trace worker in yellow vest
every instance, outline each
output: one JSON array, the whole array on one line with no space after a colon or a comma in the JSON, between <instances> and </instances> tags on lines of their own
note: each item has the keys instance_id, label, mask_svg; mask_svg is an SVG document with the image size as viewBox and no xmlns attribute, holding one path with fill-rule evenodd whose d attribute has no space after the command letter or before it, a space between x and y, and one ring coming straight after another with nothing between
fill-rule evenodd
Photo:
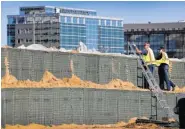
<instances>
[{"instance_id":1,"label":"worker in yellow vest","mask_svg":"<svg viewBox=\"0 0 185 129\"><path fill-rule=\"evenodd\" d=\"M164 90L164 82L166 82L168 92L169 90L170 92L171 88L169 77L169 59L167 53L165 51L164 47L161 47L159 53L160 51L160 58L156 58L159 60L156 60L156 65L160 67L158 67L159 80L159 84L161 89Z\"/></svg>"},{"instance_id":2,"label":"worker in yellow vest","mask_svg":"<svg viewBox=\"0 0 185 129\"><path fill-rule=\"evenodd\" d=\"M159 65L158 70L159 80L159 84L161 89L164 90L164 82L166 82L168 92L169 91L173 90L172 89L174 90L175 85L171 80L170 82L169 75L169 66L170 62L167 54L165 51L165 48L163 47L162 46L159 50L160 54L157 58L156 56L156 61L155 63L158 67Z\"/></svg>"},{"instance_id":3,"label":"worker in yellow vest","mask_svg":"<svg viewBox=\"0 0 185 129\"><path fill-rule=\"evenodd\" d=\"M153 51L150 47L150 45L148 42L144 44L144 50L143 51L139 50L136 46L136 51L137 53L142 54L143 61L145 62L152 73L154 72L155 65L154 67L155 61L155 57ZM144 88L149 88L149 85L146 79L144 79ZM146 70L146 67L145 68Z\"/></svg>"}]
</instances>

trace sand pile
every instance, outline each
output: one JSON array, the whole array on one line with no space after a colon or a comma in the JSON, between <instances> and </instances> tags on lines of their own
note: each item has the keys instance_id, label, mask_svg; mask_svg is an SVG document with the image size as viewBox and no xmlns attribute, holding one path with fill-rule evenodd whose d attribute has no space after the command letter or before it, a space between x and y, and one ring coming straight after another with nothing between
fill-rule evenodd
<instances>
[{"instance_id":1,"label":"sand pile","mask_svg":"<svg viewBox=\"0 0 185 129\"><path fill-rule=\"evenodd\" d=\"M109 89L128 90L132 90L149 91L146 89L142 89L135 86L131 82L125 81L123 81L119 79L114 79L107 84L97 84L90 81L81 80L80 78L73 74L72 74L71 78L65 78L61 79L57 78L51 73L47 70L44 73L42 78L39 82L27 80L21 81L22 80L17 80L14 76L9 73L9 66L7 58L5 58L5 62L6 70L5 76L2 79L1 84L2 88L48 88L61 87L65 87L84 88L90 88L105 89ZM174 92L171 93L174 93L185 92L185 87L183 88L176 87ZM70 63L71 67L72 72L73 70L73 62Z\"/></svg>"},{"instance_id":2,"label":"sand pile","mask_svg":"<svg viewBox=\"0 0 185 129\"><path fill-rule=\"evenodd\" d=\"M41 80L41 82L46 83L46 82L50 82L60 80L56 78L53 74L46 70Z\"/></svg>"},{"instance_id":3,"label":"sand pile","mask_svg":"<svg viewBox=\"0 0 185 129\"><path fill-rule=\"evenodd\" d=\"M173 91L177 93L181 92L185 93L185 86L184 86L181 88L180 89L177 85L175 88L175 91Z\"/></svg>"},{"instance_id":4,"label":"sand pile","mask_svg":"<svg viewBox=\"0 0 185 129\"><path fill-rule=\"evenodd\" d=\"M12 75L10 75L9 69L9 65L7 57L5 57L5 61L4 61L6 69L5 74L6 75L2 78L1 82L4 84L8 84L15 83L17 82L17 79Z\"/></svg>"},{"instance_id":5,"label":"sand pile","mask_svg":"<svg viewBox=\"0 0 185 129\"><path fill-rule=\"evenodd\" d=\"M8 74L4 74L6 75L2 78L2 81L1 79L2 84L8 84L17 83L17 79L12 75Z\"/></svg>"},{"instance_id":6,"label":"sand pile","mask_svg":"<svg viewBox=\"0 0 185 129\"><path fill-rule=\"evenodd\" d=\"M100 125L98 124L92 125L88 125L82 124L84 125L71 124L67 124L57 125L47 126L36 124L30 124L26 126L20 125L13 125L15 126L10 125L6 125L5 129L169 129L171 128L167 128L161 127L155 124L138 124L135 122L137 118L133 118L127 123L126 123L122 121L115 124Z\"/></svg>"},{"instance_id":7,"label":"sand pile","mask_svg":"<svg viewBox=\"0 0 185 129\"><path fill-rule=\"evenodd\" d=\"M144 90L135 86L131 83L129 82L125 82L119 79L115 79L111 81L107 84L101 85L102 84L97 84L90 81L85 81L80 79L80 78L73 74L71 78L65 78L61 79L57 78L51 73L50 73L47 69L43 75L42 79L38 82L27 80L24 81L18 80L12 75L10 74L8 69L8 65L6 65L6 72L5 76L2 79L2 83L1 81L2 87L3 88L13 88L17 87L24 88L45 88L62 87L73 87L90 88L108 89L116 89L133 90ZM7 64L7 58L6 60L6 64Z\"/></svg>"},{"instance_id":8,"label":"sand pile","mask_svg":"<svg viewBox=\"0 0 185 129\"><path fill-rule=\"evenodd\" d=\"M121 80L117 79L113 80L107 84L101 85L102 84L97 84L90 81L85 81L80 79L80 78L73 74L71 78L65 78L61 79L57 78L51 73L49 71L45 71L45 72L41 80L38 82L28 80L22 81L16 79L13 75L7 74L2 78L2 83L1 81L2 87L3 88L13 88L17 87L24 88L45 88L62 87L73 87L90 88L108 89L116 89L133 90L144 90L139 88L138 88L131 83L129 82L125 82Z\"/></svg>"}]
</instances>

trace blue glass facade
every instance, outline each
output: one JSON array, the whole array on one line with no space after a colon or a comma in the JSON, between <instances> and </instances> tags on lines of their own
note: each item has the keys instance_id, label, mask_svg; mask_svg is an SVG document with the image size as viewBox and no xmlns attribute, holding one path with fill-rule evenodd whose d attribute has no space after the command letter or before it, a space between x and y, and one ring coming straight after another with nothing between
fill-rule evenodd
<instances>
[{"instance_id":1,"label":"blue glass facade","mask_svg":"<svg viewBox=\"0 0 185 129\"><path fill-rule=\"evenodd\" d=\"M75 49L77 48L80 41L84 42L85 44L86 42L86 28L84 24L78 24L76 23L72 24L72 20L76 21L78 19L73 18L73 19L70 17L61 17L60 30L60 47L62 47L66 49Z\"/></svg>"},{"instance_id":2,"label":"blue glass facade","mask_svg":"<svg viewBox=\"0 0 185 129\"><path fill-rule=\"evenodd\" d=\"M150 43L150 47L153 49L154 53L158 53L157 52L160 47L160 46L164 45L165 39L165 38L164 34L151 34L150 37L149 41Z\"/></svg>"},{"instance_id":3,"label":"blue glass facade","mask_svg":"<svg viewBox=\"0 0 185 129\"><path fill-rule=\"evenodd\" d=\"M86 46L87 44L88 49L97 49L98 41L98 19L94 19L88 18L86 20L85 18L86 30L87 30L86 35L87 39Z\"/></svg>"},{"instance_id":4,"label":"blue glass facade","mask_svg":"<svg viewBox=\"0 0 185 129\"><path fill-rule=\"evenodd\" d=\"M15 44L15 30L16 18L14 17L8 17L7 33L7 45L10 46L14 46Z\"/></svg>"},{"instance_id":5,"label":"blue glass facade","mask_svg":"<svg viewBox=\"0 0 185 129\"><path fill-rule=\"evenodd\" d=\"M59 24L57 27L53 25L53 27L46 27L35 28L35 37L38 37L36 33L43 34L43 43L46 39L51 45L51 37L57 39L57 47L59 46L66 49L75 49L79 46L79 42L83 42L87 47L89 49L95 49L102 52L123 53L124 49L124 37L123 20L115 18L101 17L97 16L97 12L93 10L80 9L66 8L59 7L43 6L35 6L31 7L20 7L20 16L15 15L15 16L8 17L8 26L12 25L21 24L33 24L33 19L42 24L46 26L46 23L55 22ZM16 43L20 43L19 38L15 39L15 27L13 28L8 28L8 43L11 47L14 44L16 39ZM57 28L60 31L54 32L58 35L51 35L47 37L45 34L49 35L53 31ZM35 39L35 43L40 43L41 40ZM19 34L20 37L25 35ZM49 33L45 31L49 31ZM58 15L55 17L53 16Z\"/></svg>"},{"instance_id":6,"label":"blue glass facade","mask_svg":"<svg viewBox=\"0 0 185 129\"><path fill-rule=\"evenodd\" d=\"M46 14L51 13L55 13L55 9L53 8L45 7L45 12Z\"/></svg>"},{"instance_id":7,"label":"blue glass facade","mask_svg":"<svg viewBox=\"0 0 185 129\"><path fill-rule=\"evenodd\" d=\"M167 54L168 52L169 57L177 57L181 58L185 56L185 52L183 48L184 41L185 37L183 33L181 34L174 34L158 33L159 34L155 33L151 34L148 34L150 35L144 34L134 34L130 36L128 35L125 36L125 42L129 42L128 41L136 43L137 47L141 50L142 50L145 42L150 42L150 45L153 50L156 56L158 51L158 50L161 46L165 46L166 48ZM128 49L127 45L125 48L126 49Z\"/></svg>"},{"instance_id":8,"label":"blue glass facade","mask_svg":"<svg viewBox=\"0 0 185 129\"><path fill-rule=\"evenodd\" d=\"M82 41L88 48L89 49L94 49L98 50L102 52L115 53L123 53L124 51L124 36L123 25L123 21L118 20L104 19L80 17L76 16L75 17L69 16L61 16L60 19L61 19L60 32L60 47L62 47L68 49L73 49L77 48L80 41Z\"/></svg>"}]
</instances>

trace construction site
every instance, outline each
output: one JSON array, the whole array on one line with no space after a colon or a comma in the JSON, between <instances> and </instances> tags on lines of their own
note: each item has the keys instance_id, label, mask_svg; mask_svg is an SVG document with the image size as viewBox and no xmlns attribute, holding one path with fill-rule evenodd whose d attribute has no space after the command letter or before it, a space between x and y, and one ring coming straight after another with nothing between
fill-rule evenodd
<instances>
[{"instance_id":1,"label":"construction site","mask_svg":"<svg viewBox=\"0 0 185 129\"><path fill-rule=\"evenodd\" d=\"M143 89L143 80L145 75L142 70L142 65L139 64L138 56L134 55L114 54L109 53L87 52L80 52L77 50L68 51L53 49L48 49L38 46L13 48L5 46L1 48L1 99L2 127L6 129L68 129L66 128L73 129L79 128L86 129L96 128L107 129L123 129L136 128L141 129L178 128L178 125L174 126L170 126L170 124L178 122L178 115L173 114L173 109L176 105L177 101L177 96L180 94L185 94L185 61L178 59L170 59L170 79L177 85L174 91L161 91L159 87L155 87L151 90L147 89ZM154 78L158 84L159 79L156 66ZM149 83L151 87L155 84ZM155 120L155 122L150 121Z\"/></svg>"},{"instance_id":2,"label":"construction site","mask_svg":"<svg viewBox=\"0 0 185 129\"><path fill-rule=\"evenodd\" d=\"M150 8L148 3L142 2L138 3L136 2L125 4L128 2L72 2L66 7L64 7L66 2L24 2L10 2L2 2L3 21L2 30L1 55L1 128L6 129L177 129L182 127L185 119L185 105L183 108L185 97L185 22L176 17L171 20L166 19L167 16L179 16L181 11L176 11L183 3L176 6L175 11L173 2L169 11L163 10L169 14L162 15L162 10L158 10L154 11L156 3L150 3ZM165 3L159 2L163 8L167 7ZM147 19L152 21L160 21L160 23L146 21ZM164 21L175 21L173 22L162 22ZM134 19L128 22L131 17ZM135 7L139 10L134 11ZM173 12L179 12L174 15ZM159 18L155 20L150 18ZM184 5L180 8L184 9Z\"/></svg>"}]
</instances>

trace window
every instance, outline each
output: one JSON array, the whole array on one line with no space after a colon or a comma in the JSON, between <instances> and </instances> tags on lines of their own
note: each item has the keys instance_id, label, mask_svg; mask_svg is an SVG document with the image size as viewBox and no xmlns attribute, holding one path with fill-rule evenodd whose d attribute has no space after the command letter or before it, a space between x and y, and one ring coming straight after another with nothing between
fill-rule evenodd
<instances>
[{"instance_id":1,"label":"window","mask_svg":"<svg viewBox=\"0 0 185 129\"><path fill-rule=\"evenodd\" d=\"M79 24L83 24L83 18L79 18Z\"/></svg>"},{"instance_id":2,"label":"window","mask_svg":"<svg viewBox=\"0 0 185 129\"><path fill-rule=\"evenodd\" d=\"M15 17L11 17L9 18L8 19L8 24L15 24L16 22L16 18Z\"/></svg>"},{"instance_id":3,"label":"window","mask_svg":"<svg viewBox=\"0 0 185 129\"><path fill-rule=\"evenodd\" d=\"M116 26L116 21L112 21L112 26Z\"/></svg>"},{"instance_id":4,"label":"window","mask_svg":"<svg viewBox=\"0 0 185 129\"><path fill-rule=\"evenodd\" d=\"M76 24L77 24L77 18L75 16L73 19L73 23Z\"/></svg>"},{"instance_id":5,"label":"window","mask_svg":"<svg viewBox=\"0 0 185 129\"><path fill-rule=\"evenodd\" d=\"M106 23L107 26L110 26L110 20L107 20Z\"/></svg>"},{"instance_id":6,"label":"window","mask_svg":"<svg viewBox=\"0 0 185 129\"><path fill-rule=\"evenodd\" d=\"M61 17L61 22L64 23L65 23L65 17Z\"/></svg>"},{"instance_id":7,"label":"window","mask_svg":"<svg viewBox=\"0 0 185 129\"><path fill-rule=\"evenodd\" d=\"M122 27L122 21L118 21L118 26L121 27Z\"/></svg>"},{"instance_id":8,"label":"window","mask_svg":"<svg viewBox=\"0 0 185 129\"><path fill-rule=\"evenodd\" d=\"M26 42L28 42L28 39L26 39Z\"/></svg>"},{"instance_id":9,"label":"window","mask_svg":"<svg viewBox=\"0 0 185 129\"><path fill-rule=\"evenodd\" d=\"M101 25L104 26L105 26L105 20L101 20Z\"/></svg>"},{"instance_id":10,"label":"window","mask_svg":"<svg viewBox=\"0 0 185 129\"><path fill-rule=\"evenodd\" d=\"M67 23L71 23L71 17L67 17Z\"/></svg>"},{"instance_id":11,"label":"window","mask_svg":"<svg viewBox=\"0 0 185 129\"><path fill-rule=\"evenodd\" d=\"M20 39L18 39L18 43L20 43Z\"/></svg>"}]
</instances>

